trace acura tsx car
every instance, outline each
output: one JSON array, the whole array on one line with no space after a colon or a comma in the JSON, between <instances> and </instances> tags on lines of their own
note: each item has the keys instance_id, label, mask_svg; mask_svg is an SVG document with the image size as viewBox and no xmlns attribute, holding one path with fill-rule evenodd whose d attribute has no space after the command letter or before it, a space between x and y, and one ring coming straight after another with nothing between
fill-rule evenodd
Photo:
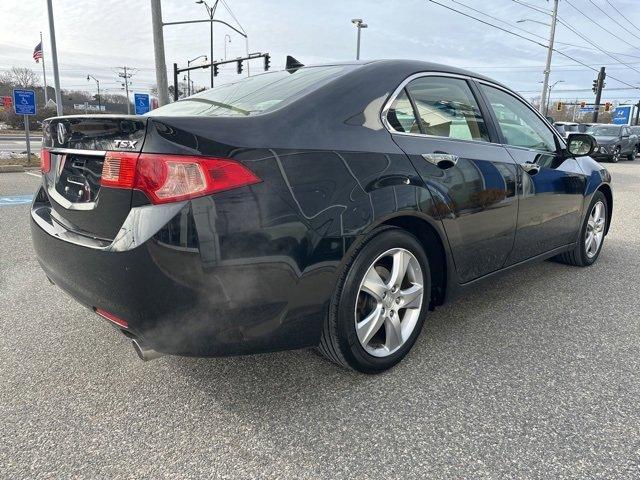
<instances>
[{"instance_id":1,"label":"acura tsx car","mask_svg":"<svg viewBox=\"0 0 640 480\"><path fill-rule=\"evenodd\" d=\"M488 78L455 68L417 61L389 60L295 68L253 76L200 93L139 116L64 116L45 120L42 156L42 182L31 208L32 239L39 262L50 281L125 333L142 359L163 355L218 356L314 347L337 364L367 373L381 372L399 362L414 344L430 311L493 275L533 261L553 258L574 266L589 266L597 260L611 221L613 201L609 172L590 157L596 145L591 135L573 134L565 141L546 120L515 92Z\"/></svg>"}]
</instances>

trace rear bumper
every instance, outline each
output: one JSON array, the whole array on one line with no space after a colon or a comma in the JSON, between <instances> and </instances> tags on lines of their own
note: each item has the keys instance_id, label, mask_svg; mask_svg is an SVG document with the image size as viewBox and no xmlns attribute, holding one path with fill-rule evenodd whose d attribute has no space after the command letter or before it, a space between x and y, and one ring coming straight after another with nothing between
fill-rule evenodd
<instances>
[{"instance_id":1,"label":"rear bumper","mask_svg":"<svg viewBox=\"0 0 640 480\"><path fill-rule=\"evenodd\" d=\"M301 260L308 233L297 226L299 243L292 241L291 231L286 232L289 243L278 242L277 255L261 242L250 240L253 226L244 219L245 232L231 232L228 227L218 229L213 209L220 208L226 203L222 197L214 202L205 197L181 205L178 212L170 215L165 211L157 215L138 217L127 229L129 237L108 243L74 235L47 218L47 204L34 203L31 222L32 240L39 262L47 276L64 291L89 308L104 310L126 321L128 334L138 338L151 348L162 353L195 356L212 356L255 353L317 345L334 277L334 268L314 268L306 275ZM244 243L240 246L235 239L239 233ZM150 226L152 216L157 222Z\"/></svg>"}]
</instances>

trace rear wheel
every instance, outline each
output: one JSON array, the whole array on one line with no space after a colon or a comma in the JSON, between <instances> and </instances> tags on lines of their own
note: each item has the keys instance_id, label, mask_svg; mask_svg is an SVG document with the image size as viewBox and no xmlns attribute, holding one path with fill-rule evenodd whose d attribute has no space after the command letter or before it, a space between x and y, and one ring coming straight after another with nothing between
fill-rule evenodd
<instances>
[{"instance_id":1,"label":"rear wheel","mask_svg":"<svg viewBox=\"0 0 640 480\"><path fill-rule=\"evenodd\" d=\"M597 260L602 248L607 228L608 208L607 200L603 192L597 191L594 195L589 207L588 213L583 223L581 231L580 240L576 246L572 251L564 253L556 257L559 261L570 265L579 266L588 266L593 264Z\"/></svg>"},{"instance_id":2,"label":"rear wheel","mask_svg":"<svg viewBox=\"0 0 640 480\"><path fill-rule=\"evenodd\" d=\"M414 236L403 230L391 227L385 227L372 233L352 255L350 262L338 284L323 331L319 349L326 357L340 365L365 373L378 373L394 366L408 353L421 331L429 302L431 285L428 259L420 243Z\"/></svg>"},{"instance_id":3,"label":"rear wheel","mask_svg":"<svg viewBox=\"0 0 640 480\"><path fill-rule=\"evenodd\" d=\"M627 155L627 160L632 161L636 160L635 159L636 153L636 148L634 147L631 152Z\"/></svg>"}]
</instances>

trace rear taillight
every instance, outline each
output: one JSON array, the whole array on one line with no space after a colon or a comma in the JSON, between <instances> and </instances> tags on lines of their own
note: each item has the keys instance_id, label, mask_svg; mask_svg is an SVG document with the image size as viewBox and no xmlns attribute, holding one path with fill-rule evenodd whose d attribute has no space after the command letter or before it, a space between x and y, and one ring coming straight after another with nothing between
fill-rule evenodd
<instances>
[{"instance_id":1,"label":"rear taillight","mask_svg":"<svg viewBox=\"0 0 640 480\"><path fill-rule=\"evenodd\" d=\"M134 187L136 164L139 154L127 152L107 152L103 166L101 181L101 185L104 186L129 189Z\"/></svg>"},{"instance_id":2,"label":"rear taillight","mask_svg":"<svg viewBox=\"0 0 640 480\"><path fill-rule=\"evenodd\" d=\"M108 152L105 158L102 175L101 185L119 188L133 188L143 191L154 204L168 203L190 199L257 183L261 181L255 174L238 162L227 159L206 157L153 154L137 154L125 152Z\"/></svg>"},{"instance_id":3,"label":"rear taillight","mask_svg":"<svg viewBox=\"0 0 640 480\"><path fill-rule=\"evenodd\" d=\"M51 156L50 151L42 147L40 156L41 160L41 171L44 173L48 173L51 169Z\"/></svg>"}]
</instances>

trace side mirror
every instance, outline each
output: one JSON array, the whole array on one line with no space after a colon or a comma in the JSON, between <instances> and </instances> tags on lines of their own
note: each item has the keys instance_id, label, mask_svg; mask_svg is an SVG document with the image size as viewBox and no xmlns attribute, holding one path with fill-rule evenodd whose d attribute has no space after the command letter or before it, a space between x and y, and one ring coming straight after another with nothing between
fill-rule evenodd
<instances>
[{"instance_id":1,"label":"side mirror","mask_svg":"<svg viewBox=\"0 0 640 480\"><path fill-rule=\"evenodd\" d=\"M570 133L567 139L567 150L570 157L590 156L596 150L597 144L595 138L588 134L578 133Z\"/></svg>"}]
</instances>

